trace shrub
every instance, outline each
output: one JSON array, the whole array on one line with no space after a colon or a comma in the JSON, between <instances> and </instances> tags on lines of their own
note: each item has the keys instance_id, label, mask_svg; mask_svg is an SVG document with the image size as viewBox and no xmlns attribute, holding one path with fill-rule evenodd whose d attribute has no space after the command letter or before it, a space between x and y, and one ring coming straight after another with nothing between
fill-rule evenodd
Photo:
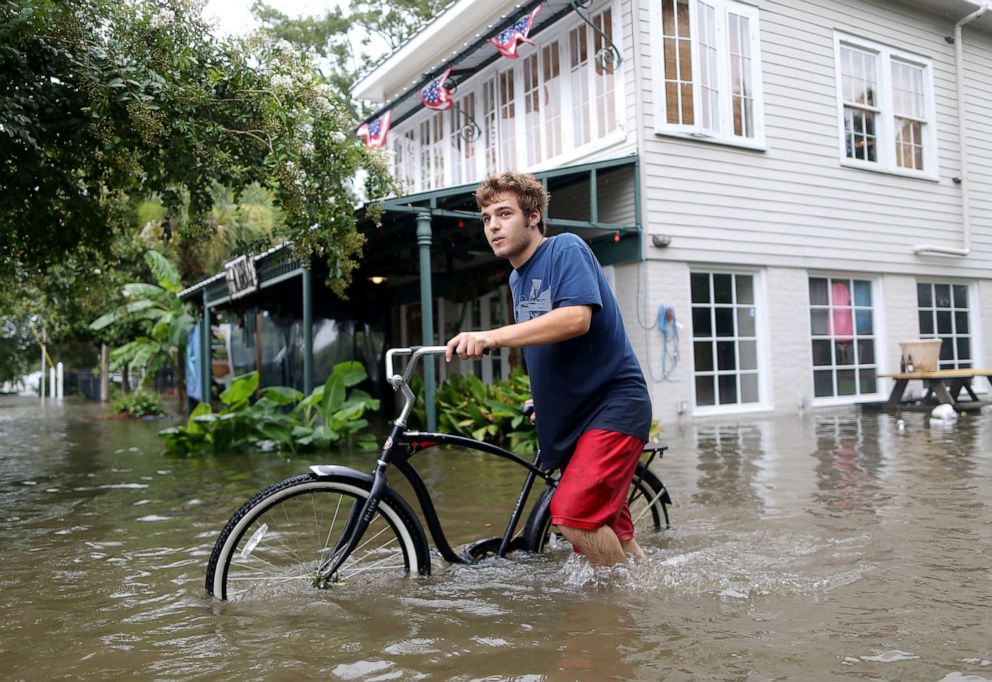
<instances>
[{"instance_id":1,"label":"shrub","mask_svg":"<svg viewBox=\"0 0 992 682\"><path fill-rule=\"evenodd\" d=\"M139 417L164 414L164 407L157 394L145 391L138 391L114 399L111 404L111 410L116 414L128 414L134 417Z\"/></svg>"},{"instance_id":2,"label":"shrub","mask_svg":"<svg viewBox=\"0 0 992 682\"><path fill-rule=\"evenodd\" d=\"M209 405L203 402L195 408L184 425L162 430L159 435L166 441L166 452L181 454L212 452L222 453L250 448L273 447L283 453L293 453L327 448L342 441L363 448L376 448L376 440L373 434L359 433L369 425L364 416L366 410L377 410L380 402L355 386L368 378L364 369L359 362L346 362L336 365L324 385L317 388L308 396L291 387L265 387L258 400L250 402L258 389L259 378L257 371L238 378L219 396L224 408L214 414Z\"/></svg>"}]
</instances>

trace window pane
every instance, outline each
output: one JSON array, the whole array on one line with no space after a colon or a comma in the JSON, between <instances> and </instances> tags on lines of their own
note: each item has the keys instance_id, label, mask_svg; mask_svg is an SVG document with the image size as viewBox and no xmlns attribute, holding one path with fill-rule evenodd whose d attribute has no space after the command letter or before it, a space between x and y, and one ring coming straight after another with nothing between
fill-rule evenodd
<instances>
[{"instance_id":1,"label":"window pane","mask_svg":"<svg viewBox=\"0 0 992 682\"><path fill-rule=\"evenodd\" d=\"M810 301L811 305L829 305L828 288L828 283L826 279L822 278L809 278Z\"/></svg>"},{"instance_id":2,"label":"window pane","mask_svg":"<svg viewBox=\"0 0 992 682\"><path fill-rule=\"evenodd\" d=\"M725 337L730 336L734 336L734 324L733 315L734 309L729 307L715 308L716 335Z\"/></svg>"},{"instance_id":3,"label":"window pane","mask_svg":"<svg viewBox=\"0 0 992 682\"><path fill-rule=\"evenodd\" d=\"M813 366L831 366L831 342L827 340L812 340Z\"/></svg>"},{"instance_id":4,"label":"window pane","mask_svg":"<svg viewBox=\"0 0 992 682\"><path fill-rule=\"evenodd\" d=\"M695 380L696 390L696 404L699 406L710 406L715 404L715 389L713 376L697 376Z\"/></svg>"},{"instance_id":5,"label":"window pane","mask_svg":"<svg viewBox=\"0 0 992 682\"><path fill-rule=\"evenodd\" d=\"M829 310L811 310L811 331L814 336L822 336L829 335L830 332L828 318L829 314Z\"/></svg>"},{"instance_id":6,"label":"window pane","mask_svg":"<svg viewBox=\"0 0 992 682\"><path fill-rule=\"evenodd\" d=\"M854 302L856 306L871 306L871 286L870 282L857 280L853 282L854 288Z\"/></svg>"},{"instance_id":7,"label":"window pane","mask_svg":"<svg viewBox=\"0 0 992 682\"><path fill-rule=\"evenodd\" d=\"M832 370L822 370L814 371L814 397L829 397L834 395L833 386L833 375Z\"/></svg>"},{"instance_id":8,"label":"window pane","mask_svg":"<svg viewBox=\"0 0 992 682\"><path fill-rule=\"evenodd\" d=\"M961 309L968 309L967 292L967 287L964 285L953 285L953 297L954 307Z\"/></svg>"},{"instance_id":9,"label":"window pane","mask_svg":"<svg viewBox=\"0 0 992 682\"><path fill-rule=\"evenodd\" d=\"M939 358L942 361L949 361L954 359L954 339L951 337L939 337L942 341Z\"/></svg>"},{"instance_id":10,"label":"window pane","mask_svg":"<svg viewBox=\"0 0 992 682\"><path fill-rule=\"evenodd\" d=\"M726 274L713 274L714 302L719 304L721 303L728 304L733 302L733 295L732 286L733 276Z\"/></svg>"},{"instance_id":11,"label":"window pane","mask_svg":"<svg viewBox=\"0 0 992 682\"><path fill-rule=\"evenodd\" d=\"M959 337L956 339L957 353L957 360L971 360L970 345L970 339L967 337Z\"/></svg>"},{"instance_id":12,"label":"window pane","mask_svg":"<svg viewBox=\"0 0 992 682\"><path fill-rule=\"evenodd\" d=\"M710 286L709 284L710 278L708 273L692 273L690 277L691 283L691 299L692 303L711 303L710 292Z\"/></svg>"},{"instance_id":13,"label":"window pane","mask_svg":"<svg viewBox=\"0 0 992 682\"><path fill-rule=\"evenodd\" d=\"M921 310L919 312L920 336L926 336L934 334L934 328L933 313L929 310Z\"/></svg>"},{"instance_id":14,"label":"window pane","mask_svg":"<svg viewBox=\"0 0 992 682\"><path fill-rule=\"evenodd\" d=\"M710 342L694 342L693 346L695 371L700 372L706 372L713 371L713 344Z\"/></svg>"},{"instance_id":15,"label":"window pane","mask_svg":"<svg viewBox=\"0 0 992 682\"><path fill-rule=\"evenodd\" d=\"M860 391L862 394L873 393L877 391L876 382L876 377L874 369L864 369L859 371L860 387Z\"/></svg>"},{"instance_id":16,"label":"window pane","mask_svg":"<svg viewBox=\"0 0 992 682\"><path fill-rule=\"evenodd\" d=\"M932 286L928 283L924 284L922 283L917 284L918 302L919 307L932 307Z\"/></svg>"},{"instance_id":17,"label":"window pane","mask_svg":"<svg viewBox=\"0 0 992 682\"><path fill-rule=\"evenodd\" d=\"M737 304L754 304L753 277L749 276L738 275L735 277L736 283Z\"/></svg>"},{"instance_id":18,"label":"window pane","mask_svg":"<svg viewBox=\"0 0 992 682\"><path fill-rule=\"evenodd\" d=\"M951 290L950 285L942 284L934 285L934 290L936 306L942 308L947 308L951 307Z\"/></svg>"},{"instance_id":19,"label":"window pane","mask_svg":"<svg viewBox=\"0 0 992 682\"><path fill-rule=\"evenodd\" d=\"M964 311L957 311L954 313L955 331L956 334L969 334L968 313Z\"/></svg>"},{"instance_id":20,"label":"window pane","mask_svg":"<svg viewBox=\"0 0 992 682\"><path fill-rule=\"evenodd\" d=\"M718 378L719 384L719 400L720 404L730 404L737 403L737 396L736 375L723 375Z\"/></svg>"},{"instance_id":21,"label":"window pane","mask_svg":"<svg viewBox=\"0 0 992 682\"><path fill-rule=\"evenodd\" d=\"M712 336L711 311L709 308L692 307L693 337L707 337Z\"/></svg>"},{"instance_id":22,"label":"window pane","mask_svg":"<svg viewBox=\"0 0 992 682\"><path fill-rule=\"evenodd\" d=\"M716 343L717 361L717 369L723 371L728 371L736 369L735 344L733 341L722 341Z\"/></svg>"},{"instance_id":23,"label":"window pane","mask_svg":"<svg viewBox=\"0 0 992 682\"><path fill-rule=\"evenodd\" d=\"M857 395L857 386L855 372L854 370L837 370L837 396Z\"/></svg>"},{"instance_id":24,"label":"window pane","mask_svg":"<svg viewBox=\"0 0 992 682\"><path fill-rule=\"evenodd\" d=\"M858 359L858 364L875 364L874 347L874 342L870 339L860 339L857 343Z\"/></svg>"},{"instance_id":25,"label":"window pane","mask_svg":"<svg viewBox=\"0 0 992 682\"><path fill-rule=\"evenodd\" d=\"M744 370L752 370L757 369L757 345L755 341L741 341L739 344L740 368Z\"/></svg>"},{"instance_id":26,"label":"window pane","mask_svg":"<svg viewBox=\"0 0 992 682\"><path fill-rule=\"evenodd\" d=\"M759 401L758 386L758 374L740 374L741 394L740 403L755 403Z\"/></svg>"},{"instance_id":27,"label":"window pane","mask_svg":"<svg viewBox=\"0 0 992 682\"><path fill-rule=\"evenodd\" d=\"M936 314L937 322L937 334L952 334L951 311L946 311L938 310Z\"/></svg>"},{"instance_id":28,"label":"window pane","mask_svg":"<svg viewBox=\"0 0 992 682\"><path fill-rule=\"evenodd\" d=\"M751 337L755 336L755 308L737 308L738 337Z\"/></svg>"},{"instance_id":29,"label":"window pane","mask_svg":"<svg viewBox=\"0 0 992 682\"><path fill-rule=\"evenodd\" d=\"M856 333L859 335L869 335L873 334L872 311L870 310L856 310Z\"/></svg>"},{"instance_id":30,"label":"window pane","mask_svg":"<svg viewBox=\"0 0 992 682\"><path fill-rule=\"evenodd\" d=\"M835 342L835 364L839 366L845 365L855 365L854 350L853 342L847 341L845 342Z\"/></svg>"}]
</instances>

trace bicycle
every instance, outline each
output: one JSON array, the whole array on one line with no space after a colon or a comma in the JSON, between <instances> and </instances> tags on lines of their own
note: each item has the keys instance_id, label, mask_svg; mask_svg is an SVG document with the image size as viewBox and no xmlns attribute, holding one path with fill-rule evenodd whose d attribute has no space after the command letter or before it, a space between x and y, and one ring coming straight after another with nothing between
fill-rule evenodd
<instances>
[{"instance_id":1,"label":"bicycle","mask_svg":"<svg viewBox=\"0 0 992 682\"><path fill-rule=\"evenodd\" d=\"M271 485L247 501L229 520L216 541L208 563L205 585L207 593L221 599L246 599L256 595L269 595L275 590L326 589L352 580L416 575L430 576L431 556L428 535L410 505L387 483L387 470L394 467L410 482L435 547L443 559L454 564L473 564L489 557L504 557L511 552L544 552L552 536L550 502L559 478L556 470L541 469L537 454L531 463L507 450L479 440L451 434L405 430L415 397L409 381L421 357L445 353L444 345L390 349L386 355L387 380L402 396L402 405L371 475L338 465L311 465L310 472ZM503 458L528 470L503 535L477 540L458 553L449 544L427 486L409 461L414 454L439 445L452 445ZM668 508L672 500L663 482L647 467L667 450L666 445L650 444L643 449L648 458L638 464L627 500L638 531L670 529ZM545 483L519 535L517 529L537 478ZM394 358L410 356L401 376L393 371Z\"/></svg>"}]
</instances>

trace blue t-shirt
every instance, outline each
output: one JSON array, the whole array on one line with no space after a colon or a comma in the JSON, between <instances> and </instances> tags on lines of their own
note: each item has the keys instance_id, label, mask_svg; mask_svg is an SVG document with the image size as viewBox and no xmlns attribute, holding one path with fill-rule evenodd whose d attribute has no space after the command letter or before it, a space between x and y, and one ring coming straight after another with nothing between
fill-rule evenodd
<instances>
[{"instance_id":1,"label":"blue t-shirt","mask_svg":"<svg viewBox=\"0 0 992 682\"><path fill-rule=\"evenodd\" d=\"M555 308L588 304L593 310L590 328L586 334L558 343L523 348L537 414L537 430L542 464L547 467L563 466L571 455L581 434L589 430L600 429L623 433L646 441L650 427L651 405L643 374L625 331L616 300L592 251L576 234L564 233L545 240L526 263L511 273L509 282L513 296L515 321L523 322L544 314Z\"/></svg>"}]
</instances>

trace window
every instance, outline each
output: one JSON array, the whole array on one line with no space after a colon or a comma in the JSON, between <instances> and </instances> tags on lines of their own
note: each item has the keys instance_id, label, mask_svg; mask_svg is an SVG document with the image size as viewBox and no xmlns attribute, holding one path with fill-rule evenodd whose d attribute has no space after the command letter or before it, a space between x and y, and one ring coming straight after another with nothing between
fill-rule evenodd
<instances>
[{"instance_id":1,"label":"window","mask_svg":"<svg viewBox=\"0 0 992 682\"><path fill-rule=\"evenodd\" d=\"M475 120L475 93L470 93L456 103L456 106L449 110L450 118L450 142L452 158L451 169L452 176L451 181L454 185L468 183L474 181L476 177L475 168L475 141L477 132L472 122Z\"/></svg>"},{"instance_id":2,"label":"window","mask_svg":"<svg viewBox=\"0 0 992 682\"><path fill-rule=\"evenodd\" d=\"M693 272L690 278L691 288L695 394L697 407L759 402L758 357L754 276L749 274Z\"/></svg>"},{"instance_id":3,"label":"window","mask_svg":"<svg viewBox=\"0 0 992 682\"><path fill-rule=\"evenodd\" d=\"M514 169L516 165L516 110L514 72L511 68L500 73L498 77L499 81L499 98L500 120L499 132L501 157L500 164L505 169Z\"/></svg>"},{"instance_id":4,"label":"window","mask_svg":"<svg viewBox=\"0 0 992 682\"><path fill-rule=\"evenodd\" d=\"M876 360L871 281L839 278L811 277L809 283L814 389L815 397L855 396L876 393Z\"/></svg>"},{"instance_id":5,"label":"window","mask_svg":"<svg viewBox=\"0 0 992 682\"><path fill-rule=\"evenodd\" d=\"M480 124L483 130L484 162L485 175L488 176L496 172L498 168L498 108L496 92L496 78L488 78L482 85L483 119Z\"/></svg>"},{"instance_id":6,"label":"window","mask_svg":"<svg viewBox=\"0 0 992 682\"><path fill-rule=\"evenodd\" d=\"M596 63L594 81L597 136L601 138L616 129L615 65L612 56L613 19L611 9L607 9L593 16L593 24L599 31L593 33L594 42L593 53Z\"/></svg>"},{"instance_id":7,"label":"window","mask_svg":"<svg viewBox=\"0 0 992 682\"><path fill-rule=\"evenodd\" d=\"M558 41L554 41L542 49L542 106L544 110L545 132L545 156L550 159L559 155L562 151L562 100L560 70L560 46Z\"/></svg>"},{"instance_id":8,"label":"window","mask_svg":"<svg viewBox=\"0 0 992 682\"><path fill-rule=\"evenodd\" d=\"M656 111L656 131L665 134L687 135L750 146L764 146L764 136L761 106L760 51L757 8L730 0L656 0L653 13L655 40L659 93Z\"/></svg>"},{"instance_id":9,"label":"window","mask_svg":"<svg viewBox=\"0 0 992 682\"><path fill-rule=\"evenodd\" d=\"M536 52L524 58L523 65L525 135L528 165L538 164L542 158L542 140L541 90L540 83L539 54Z\"/></svg>"},{"instance_id":10,"label":"window","mask_svg":"<svg viewBox=\"0 0 992 682\"><path fill-rule=\"evenodd\" d=\"M932 177L937 177L932 70L930 60L838 33L836 48L839 98L841 114L841 158L843 163L863 168Z\"/></svg>"},{"instance_id":11,"label":"window","mask_svg":"<svg viewBox=\"0 0 992 682\"><path fill-rule=\"evenodd\" d=\"M394 174L400 184L402 193L415 191L416 181L417 146L413 129L409 129L394 138Z\"/></svg>"},{"instance_id":12,"label":"window","mask_svg":"<svg viewBox=\"0 0 992 682\"><path fill-rule=\"evenodd\" d=\"M963 284L935 283L917 283L920 338L940 338L942 342L940 352L939 369L960 369L972 367L971 339L969 317L968 286Z\"/></svg>"},{"instance_id":13,"label":"window","mask_svg":"<svg viewBox=\"0 0 992 682\"><path fill-rule=\"evenodd\" d=\"M569 32L569 45L570 57L569 61L570 73L571 102L573 115L573 147L579 147L589 143L591 138L590 114L589 61L588 31L586 25L580 25Z\"/></svg>"}]
</instances>

